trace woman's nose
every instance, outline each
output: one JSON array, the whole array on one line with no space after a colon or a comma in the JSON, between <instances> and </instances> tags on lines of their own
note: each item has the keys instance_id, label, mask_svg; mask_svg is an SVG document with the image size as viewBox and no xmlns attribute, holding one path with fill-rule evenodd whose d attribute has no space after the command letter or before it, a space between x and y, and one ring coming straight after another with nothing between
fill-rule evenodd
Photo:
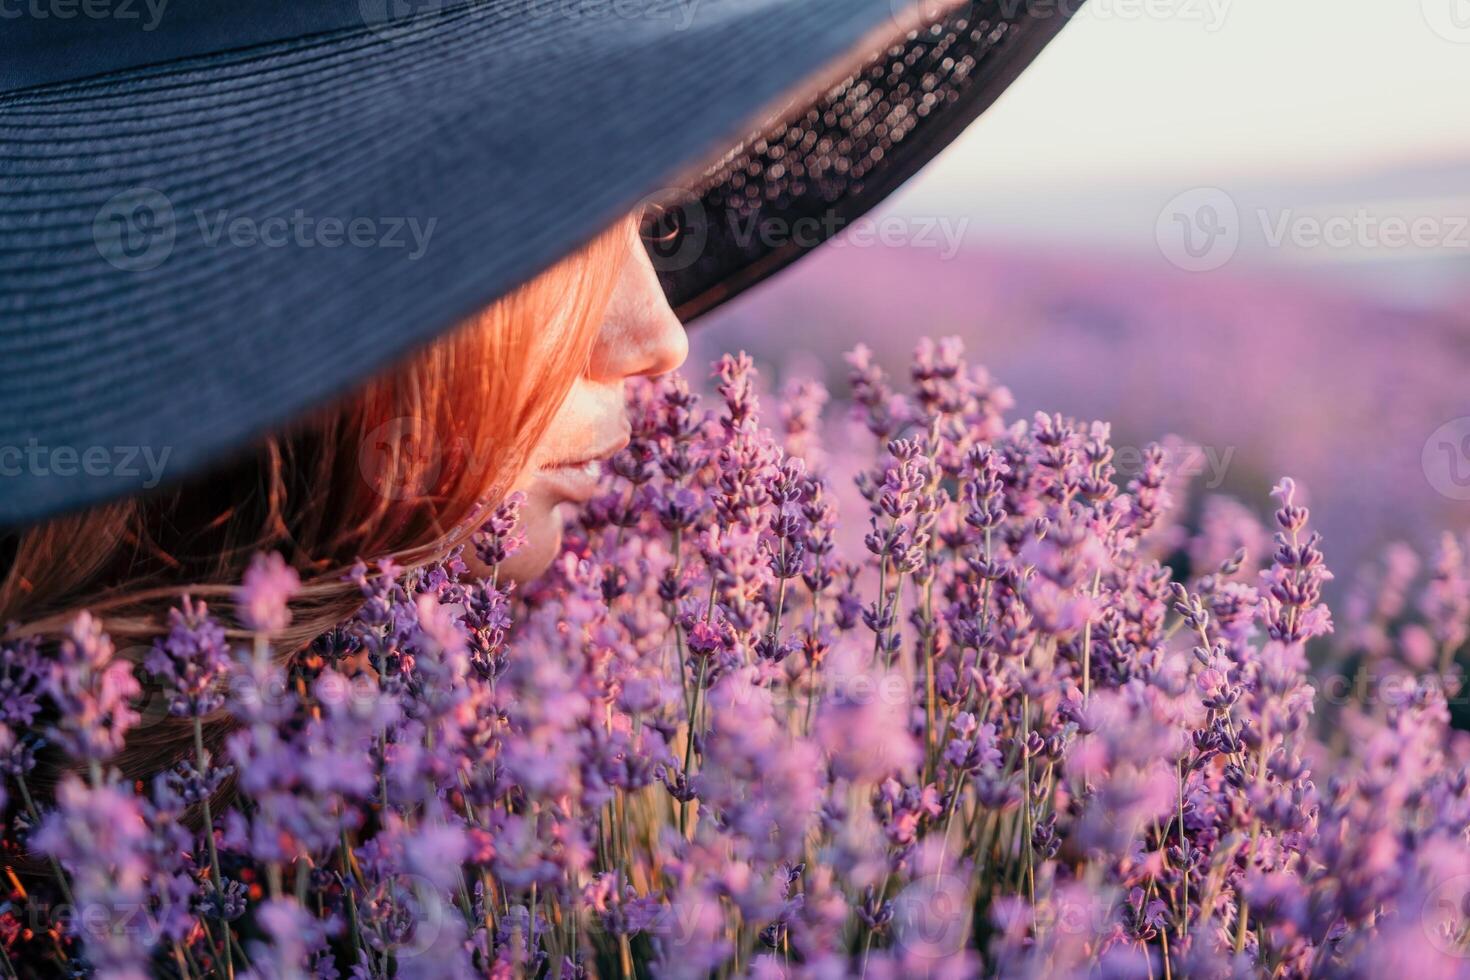
<instances>
[{"instance_id":1,"label":"woman's nose","mask_svg":"<svg viewBox=\"0 0 1470 980\"><path fill-rule=\"evenodd\" d=\"M666 300L655 271L641 242L635 239L610 301L591 367L592 377L612 381L639 375L654 376L672 371L683 365L688 353L688 342L685 330Z\"/></svg>"}]
</instances>

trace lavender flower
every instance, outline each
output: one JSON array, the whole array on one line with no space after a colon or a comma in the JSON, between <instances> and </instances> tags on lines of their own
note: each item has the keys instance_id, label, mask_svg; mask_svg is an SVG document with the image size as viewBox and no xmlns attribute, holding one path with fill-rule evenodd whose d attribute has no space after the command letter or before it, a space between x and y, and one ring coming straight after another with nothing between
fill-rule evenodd
<instances>
[{"instance_id":1,"label":"lavender flower","mask_svg":"<svg viewBox=\"0 0 1470 980\"><path fill-rule=\"evenodd\" d=\"M211 617L204 603L193 603L185 596L182 607L170 610L168 635L157 639L144 663L145 670L161 683L167 693L170 713L177 716L200 717L211 713L224 704L224 696L219 687L227 672L231 662L223 628Z\"/></svg>"},{"instance_id":2,"label":"lavender flower","mask_svg":"<svg viewBox=\"0 0 1470 980\"><path fill-rule=\"evenodd\" d=\"M475 534L473 540L476 555L483 564L493 569L517 552L524 544L524 536L518 531L519 513L525 501L524 494L514 491L504 501L497 505Z\"/></svg>"},{"instance_id":3,"label":"lavender flower","mask_svg":"<svg viewBox=\"0 0 1470 980\"><path fill-rule=\"evenodd\" d=\"M58 786L55 810L41 824L31 842L36 852L56 859L71 877L71 893L76 903L75 920L82 949L98 976L126 980L147 977L152 945L161 937L148 933L146 914L152 868L147 859L148 830L137 799L128 788L110 784L88 786L75 777L68 777Z\"/></svg>"},{"instance_id":4,"label":"lavender flower","mask_svg":"<svg viewBox=\"0 0 1470 980\"><path fill-rule=\"evenodd\" d=\"M285 629L292 618L287 604L300 588L299 576L277 552L266 555L257 555L246 572L242 583L235 595L240 618L247 628L263 634L273 634Z\"/></svg>"},{"instance_id":5,"label":"lavender flower","mask_svg":"<svg viewBox=\"0 0 1470 980\"><path fill-rule=\"evenodd\" d=\"M74 760L95 765L106 762L122 749L127 732L140 719L130 702L142 692L128 663L116 659L114 646L97 619L84 612L74 620L60 644L47 681L47 689L60 717L52 732L56 740Z\"/></svg>"},{"instance_id":6,"label":"lavender flower","mask_svg":"<svg viewBox=\"0 0 1470 980\"><path fill-rule=\"evenodd\" d=\"M1430 584L1424 594L1421 606L1443 658L1442 673L1447 673L1454 656L1470 634L1470 572L1463 547L1453 535L1447 532L1442 536L1433 560Z\"/></svg>"}]
</instances>

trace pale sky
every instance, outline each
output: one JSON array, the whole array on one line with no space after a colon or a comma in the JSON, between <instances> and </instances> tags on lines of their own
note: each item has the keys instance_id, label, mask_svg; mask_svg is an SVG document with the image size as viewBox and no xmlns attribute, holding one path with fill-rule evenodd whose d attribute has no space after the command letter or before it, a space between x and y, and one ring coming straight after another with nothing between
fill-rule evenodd
<instances>
[{"instance_id":1,"label":"pale sky","mask_svg":"<svg viewBox=\"0 0 1470 980\"><path fill-rule=\"evenodd\" d=\"M1092 0L1003 98L924 174L922 191L951 197L972 192L978 179L1010 186L1174 180L1196 183L1212 179L1329 177L1409 163L1470 159L1470 0Z\"/></svg>"},{"instance_id":2,"label":"pale sky","mask_svg":"<svg viewBox=\"0 0 1470 980\"><path fill-rule=\"evenodd\" d=\"M1464 295L1470 257L1470 0L1089 0L1080 13L990 111L887 203L881 212L901 216L941 216L959 223L961 242L1112 250L1164 262L1183 206L1192 221L1201 206L1230 216L1230 262L1286 266L1410 302L1433 304ZM1274 228L1315 233L1318 220L1355 220L1361 212L1368 218L1430 218L1438 235L1427 247L1385 247L1382 236L1340 247L1272 245Z\"/></svg>"}]
</instances>

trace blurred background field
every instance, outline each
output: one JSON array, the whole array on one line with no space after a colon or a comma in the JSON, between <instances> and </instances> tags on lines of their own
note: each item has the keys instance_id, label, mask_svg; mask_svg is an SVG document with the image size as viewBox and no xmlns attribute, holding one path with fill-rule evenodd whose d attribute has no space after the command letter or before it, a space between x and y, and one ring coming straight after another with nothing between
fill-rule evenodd
<instances>
[{"instance_id":1,"label":"blurred background field","mask_svg":"<svg viewBox=\"0 0 1470 980\"><path fill-rule=\"evenodd\" d=\"M704 322L693 336L695 365L725 350L746 348L776 385L796 374L825 380L839 401L846 388L841 352L866 342L893 371L903 370L917 336L953 334L1016 395L1015 419L1041 409L1112 422L1119 447L1177 435L1204 447L1196 488L1233 494L1264 512L1270 485L1282 474L1296 477L1310 495L1331 566L1344 573L1398 537L1424 548L1437 528L1470 529L1470 421L1470 354L1470 111L1470 3L1465 0L1091 0L1053 46L978 124L877 213L866 230L836 241Z\"/></svg>"}]
</instances>

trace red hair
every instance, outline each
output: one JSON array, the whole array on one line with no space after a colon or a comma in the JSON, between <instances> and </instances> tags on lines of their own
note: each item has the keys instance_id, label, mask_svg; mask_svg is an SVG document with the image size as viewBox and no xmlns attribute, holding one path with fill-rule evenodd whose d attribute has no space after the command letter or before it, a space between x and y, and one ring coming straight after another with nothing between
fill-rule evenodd
<instances>
[{"instance_id":1,"label":"red hair","mask_svg":"<svg viewBox=\"0 0 1470 980\"><path fill-rule=\"evenodd\" d=\"M292 626L278 643L279 657L289 658L355 610L360 598L343 573L357 560L390 557L406 568L432 561L469 536L477 504L503 496L517 479L575 380L587 367L598 330L632 237L624 221L399 366L342 400L300 421L203 477L163 492L100 506L17 532L8 542L12 556L0 579L0 624L11 624L5 634L54 637L84 608L97 615L122 652L135 661L143 651L137 644L160 634L167 610L185 594L209 603L228 622L230 594L255 552L278 550L302 577ZM186 751L192 734L176 720L164 719L135 731L118 763L127 777L155 771ZM228 722L218 717L207 726L213 743L225 733Z\"/></svg>"}]
</instances>

